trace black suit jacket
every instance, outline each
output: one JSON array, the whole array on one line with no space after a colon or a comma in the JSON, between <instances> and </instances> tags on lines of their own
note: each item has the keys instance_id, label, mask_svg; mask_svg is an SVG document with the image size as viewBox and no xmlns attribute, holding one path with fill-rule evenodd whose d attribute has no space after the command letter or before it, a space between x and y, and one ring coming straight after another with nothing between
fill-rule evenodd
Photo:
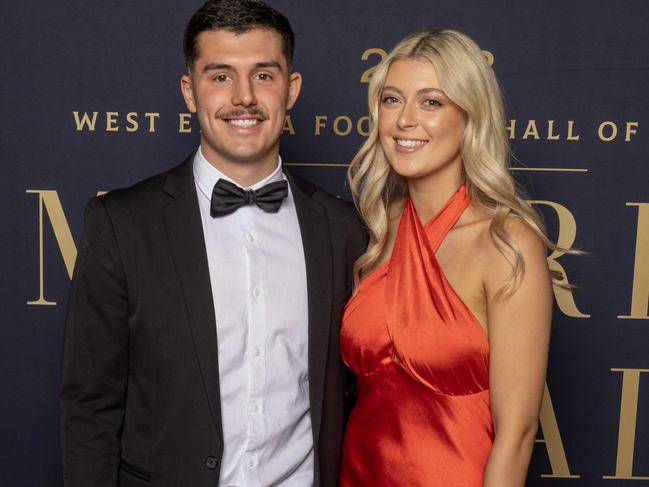
<instances>
[{"instance_id":1,"label":"black suit jacket","mask_svg":"<svg viewBox=\"0 0 649 487\"><path fill-rule=\"evenodd\" d=\"M61 404L61 435L65 485L69 487L216 487L223 449L222 418L220 401L216 327L206 251L192 168L192 154L180 166L124 190L117 190L89 202L71 289L64 339ZM339 325L343 309L351 289L352 264L365 247L365 236L351 205L325 193L306 182L289 175L302 237L306 264L308 293L310 402L315 454L315 486L336 486L342 438L345 371L339 355Z\"/></svg>"}]
</instances>

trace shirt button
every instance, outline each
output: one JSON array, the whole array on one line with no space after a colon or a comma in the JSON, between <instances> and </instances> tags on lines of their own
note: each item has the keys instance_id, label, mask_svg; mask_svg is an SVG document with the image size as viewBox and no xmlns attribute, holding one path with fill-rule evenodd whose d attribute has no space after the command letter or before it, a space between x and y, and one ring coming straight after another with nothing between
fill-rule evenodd
<instances>
[{"instance_id":1,"label":"shirt button","mask_svg":"<svg viewBox=\"0 0 649 487\"><path fill-rule=\"evenodd\" d=\"M253 291L253 295L256 299L257 298L261 295L261 290L258 288L254 288Z\"/></svg>"},{"instance_id":2,"label":"shirt button","mask_svg":"<svg viewBox=\"0 0 649 487\"><path fill-rule=\"evenodd\" d=\"M251 457L247 461L247 466L252 469L253 468L254 468L256 464L255 459Z\"/></svg>"},{"instance_id":3,"label":"shirt button","mask_svg":"<svg viewBox=\"0 0 649 487\"><path fill-rule=\"evenodd\" d=\"M257 403L255 401L251 401L250 404L250 411L255 413L259 411L259 407Z\"/></svg>"},{"instance_id":4,"label":"shirt button","mask_svg":"<svg viewBox=\"0 0 649 487\"><path fill-rule=\"evenodd\" d=\"M253 243L255 240L254 236L250 233L247 233L246 236L246 238L249 243Z\"/></svg>"},{"instance_id":5,"label":"shirt button","mask_svg":"<svg viewBox=\"0 0 649 487\"><path fill-rule=\"evenodd\" d=\"M261 353L261 351L259 347L254 347L253 350L253 354L255 357L259 357Z\"/></svg>"},{"instance_id":6,"label":"shirt button","mask_svg":"<svg viewBox=\"0 0 649 487\"><path fill-rule=\"evenodd\" d=\"M208 456L205 460L205 464L208 469L213 470L218 466L218 462L219 462L217 458L213 456Z\"/></svg>"}]
</instances>

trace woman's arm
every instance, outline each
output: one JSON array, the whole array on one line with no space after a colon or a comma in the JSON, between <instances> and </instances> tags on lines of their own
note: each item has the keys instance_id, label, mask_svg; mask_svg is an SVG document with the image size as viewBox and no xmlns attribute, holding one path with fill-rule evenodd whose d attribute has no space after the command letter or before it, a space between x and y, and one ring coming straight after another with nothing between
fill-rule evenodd
<instances>
[{"instance_id":1,"label":"woman's arm","mask_svg":"<svg viewBox=\"0 0 649 487\"><path fill-rule=\"evenodd\" d=\"M512 219L507 223L507 230L522 254L525 265L523 278L513 292L501 296L497 293L511 278L511 263L494 247L490 267L486 271L484 280L487 303L487 319L490 348L490 397L495 437L484 478L484 487L523 487L538 426L538 416L544 387L549 343L552 308L552 290L544 246L533 231L520 222Z\"/></svg>"}]
</instances>

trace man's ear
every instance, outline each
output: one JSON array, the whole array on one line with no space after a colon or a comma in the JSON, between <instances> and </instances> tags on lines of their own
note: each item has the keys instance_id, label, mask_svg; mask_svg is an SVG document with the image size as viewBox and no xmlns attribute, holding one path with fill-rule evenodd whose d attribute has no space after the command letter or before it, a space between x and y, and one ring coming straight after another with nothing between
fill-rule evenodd
<instances>
[{"instance_id":1,"label":"man's ear","mask_svg":"<svg viewBox=\"0 0 649 487\"><path fill-rule=\"evenodd\" d=\"M300 93L302 84L302 77L300 73L296 72L292 72L289 76L288 96L287 101L286 109L289 110L293 107Z\"/></svg>"},{"instance_id":2,"label":"man's ear","mask_svg":"<svg viewBox=\"0 0 649 487\"><path fill-rule=\"evenodd\" d=\"M193 89L192 81L189 75L183 75L180 80L180 86L186 105L188 109L191 113L196 113L197 110L194 96Z\"/></svg>"}]
</instances>

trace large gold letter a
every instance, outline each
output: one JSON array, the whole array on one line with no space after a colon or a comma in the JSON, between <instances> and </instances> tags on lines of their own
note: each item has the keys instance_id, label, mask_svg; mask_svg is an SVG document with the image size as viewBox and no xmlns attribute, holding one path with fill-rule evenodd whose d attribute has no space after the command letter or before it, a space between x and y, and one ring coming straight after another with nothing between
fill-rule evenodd
<instances>
[{"instance_id":1,"label":"large gold letter a","mask_svg":"<svg viewBox=\"0 0 649 487\"><path fill-rule=\"evenodd\" d=\"M580 475L575 475L570 472L553 407L548 387L546 383L544 390L539 419L544 440L536 439L537 442L545 443L552 472L552 474L542 474L541 477L548 478L580 478Z\"/></svg>"},{"instance_id":2,"label":"large gold letter a","mask_svg":"<svg viewBox=\"0 0 649 487\"><path fill-rule=\"evenodd\" d=\"M634 369L614 368L610 371L623 373L622 386L622 395L620 409L620 416L617 453L615 475L611 476L603 476L603 479L638 480L649 480L649 477L633 476L633 465L635 441L636 427L639 396L639 388L640 376L642 372L649 372L647 369Z\"/></svg>"}]
</instances>

